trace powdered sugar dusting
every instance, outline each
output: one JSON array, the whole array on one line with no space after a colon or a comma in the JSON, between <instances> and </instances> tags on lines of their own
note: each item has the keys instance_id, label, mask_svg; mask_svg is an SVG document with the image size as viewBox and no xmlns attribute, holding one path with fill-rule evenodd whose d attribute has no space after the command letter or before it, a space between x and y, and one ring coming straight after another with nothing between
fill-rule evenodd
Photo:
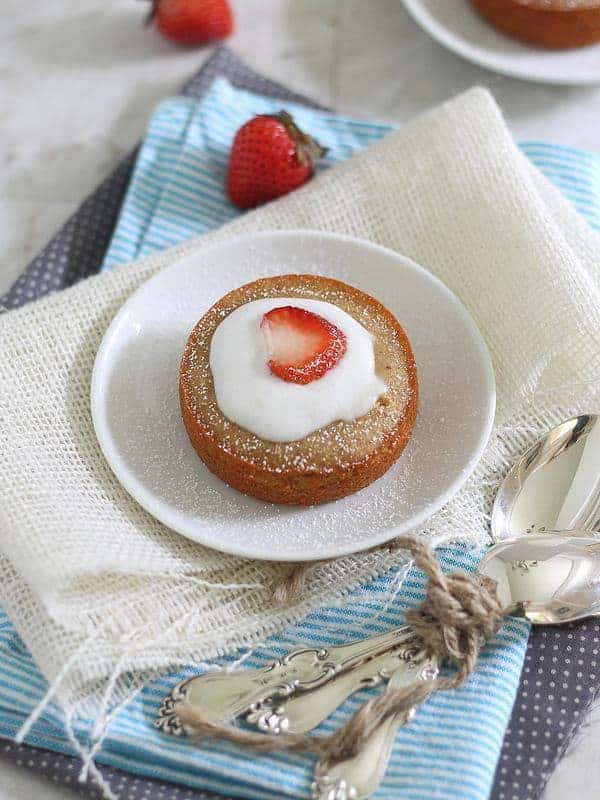
<instances>
[{"instance_id":1,"label":"powdered sugar dusting","mask_svg":"<svg viewBox=\"0 0 600 800\"><path fill-rule=\"evenodd\" d=\"M387 317L374 306L365 304L364 296L340 284L316 283L312 276L286 276L280 281L276 278L247 285L225 298L202 319L190 337L183 366L183 380L186 387L186 397L199 425L216 437L222 450L275 473L324 471L347 467L365 460L395 430L404 413L409 396L408 374L402 343ZM301 439L287 442L266 441L226 418L217 403L209 360L209 353L212 336L223 320L237 307L275 297L284 297L286 303L293 299L325 301L336 306L356 319L373 338L376 372L387 386L387 391L365 415L350 421L339 420L320 428Z\"/></svg>"},{"instance_id":2,"label":"powdered sugar dusting","mask_svg":"<svg viewBox=\"0 0 600 800\"><path fill-rule=\"evenodd\" d=\"M600 4L599 0L517 0L521 5L528 6L546 11L551 11L562 12L571 10L594 9L600 8Z\"/></svg>"},{"instance_id":3,"label":"powdered sugar dusting","mask_svg":"<svg viewBox=\"0 0 600 800\"><path fill-rule=\"evenodd\" d=\"M340 419L352 421L366 414L386 391L386 383L376 374L372 336L354 317L335 305L312 299L277 297L243 303L218 324L210 340L210 370L218 408L228 420L270 442L282 442L303 439L314 431ZM343 338L343 353L340 360L316 379L303 383L290 382L274 374L269 366L269 346L261 321L272 312L276 314L283 305L285 314L294 307L314 319L324 319L340 331ZM301 334L292 333L283 325L285 346L298 348L298 340L304 342ZM265 328L270 335L271 327Z\"/></svg>"},{"instance_id":4,"label":"powdered sugar dusting","mask_svg":"<svg viewBox=\"0 0 600 800\"><path fill-rule=\"evenodd\" d=\"M214 547L257 557L296 560L322 557L365 547L421 522L423 510L445 493L461 473L470 471L467 455L475 448L489 408L489 400L480 396L485 377L478 345L460 307L430 276L389 253L370 250L355 241L311 235L274 233L221 246L217 255L199 251L154 278L129 304L123 332L114 356L106 394L107 418L130 484L140 485L153 502L153 510L166 524ZM394 466L371 486L334 503L308 508L277 506L242 495L208 472L194 451L181 420L177 387L180 359L190 331L200 316L230 290L261 277L292 272L324 275L341 280L381 299L403 325L413 346L419 377L419 414L408 446Z\"/></svg>"}]
</instances>

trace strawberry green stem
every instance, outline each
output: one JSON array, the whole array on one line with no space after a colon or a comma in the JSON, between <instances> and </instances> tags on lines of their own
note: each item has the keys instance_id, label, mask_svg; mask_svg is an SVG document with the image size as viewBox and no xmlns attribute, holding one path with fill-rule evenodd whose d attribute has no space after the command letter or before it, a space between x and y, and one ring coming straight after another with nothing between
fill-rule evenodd
<instances>
[{"instance_id":1,"label":"strawberry green stem","mask_svg":"<svg viewBox=\"0 0 600 800\"><path fill-rule=\"evenodd\" d=\"M319 144L315 139L301 130L295 122L291 114L284 110L280 110L277 114L271 115L282 123L290 136L296 144L297 152L297 158L302 165L308 165L312 166L319 160L325 156L329 149Z\"/></svg>"}]
</instances>

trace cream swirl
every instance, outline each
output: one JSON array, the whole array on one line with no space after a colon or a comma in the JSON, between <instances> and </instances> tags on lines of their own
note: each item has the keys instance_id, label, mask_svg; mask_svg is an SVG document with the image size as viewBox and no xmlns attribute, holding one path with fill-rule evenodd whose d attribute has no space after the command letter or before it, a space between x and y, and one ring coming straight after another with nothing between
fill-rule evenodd
<instances>
[{"instance_id":1,"label":"cream swirl","mask_svg":"<svg viewBox=\"0 0 600 800\"><path fill-rule=\"evenodd\" d=\"M214 332L210 347L210 364L218 406L225 417L265 440L283 442L301 439L336 420L352 421L366 414L386 390L386 385L376 374L372 336L360 323L336 305L318 300L279 297L249 302L237 308L222 321ZM289 383L270 373L265 337L260 329L262 316L276 307L292 305L320 315L342 330L347 340L346 353L337 364L321 377L305 385Z\"/></svg>"}]
</instances>

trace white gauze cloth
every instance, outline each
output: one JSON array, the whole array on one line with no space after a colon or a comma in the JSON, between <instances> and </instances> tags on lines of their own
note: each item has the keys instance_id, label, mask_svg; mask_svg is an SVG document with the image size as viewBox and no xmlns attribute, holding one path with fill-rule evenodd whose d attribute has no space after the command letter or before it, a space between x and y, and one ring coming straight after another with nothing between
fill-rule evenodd
<instances>
[{"instance_id":1,"label":"white gauze cloth","mask_svg":"<svg viewBox=\"0 0 600 800\"><path fill-rule=\"evenodd\" d=\"M282 609L270 603L272 586L286 574L285 565L239 559L200 547L165 528L137 505L119 484L101 454L90 419L90 378L96 350L113 316L135 288L178 257L237 234L266 229L314 228L362 237L403 253L430 269L459 296L476 321L490 348L497 379L498 402L495 429L479 468L460 493L426 525L426 534L436 541L466 538L484 542L496 483L523 448L549 426L580 411L599 411L600 339L600 240L518 151L491 96L477 88L432 111L286 197L240 218L218 231L83 282L70 289L0 317L0 599L66 712L99 716L126 697L151 672L215 656L262 639L313 608L340 598L345 591L400 560L386 551L347 557L313 571L302 601Z\"/></svg>"}]
</instances>

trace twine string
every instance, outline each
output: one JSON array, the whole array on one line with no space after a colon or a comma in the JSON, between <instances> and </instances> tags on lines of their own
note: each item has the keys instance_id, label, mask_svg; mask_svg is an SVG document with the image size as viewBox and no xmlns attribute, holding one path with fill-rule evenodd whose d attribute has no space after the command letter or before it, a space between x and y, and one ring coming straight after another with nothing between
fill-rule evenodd
<instances>
[{"instance_id":1,"label":"twine string","mask_svg":"<svg viewBox=\"0 0 600 800\"><path fill-rule=\"evenodd\" d=\"M395 546L408 552L414 560L415 565L425 573L428 579L425 599L418 607L409 611L406 620L422 639L425 652L441 662L448 660L457 668L452 675L420 681L381 694L364 704L345 725L329 736L283 734L275 735L243 730L208 719L200 710L183 701L176 704L176 713L195 737L207 737L232 742L258 752L272 752L285 749L316 754L333 764L354 756L377 727L390 717L398 715L406 716L434 693L458 688L474 670L481 649L500 627L505 615L497 597L495 582L487 577L459 572L444 575L432 549L423 541L412 536L401 536L395 542ZM297 580L299 571L290 575Z\"/></svg>"},{"instance_id":2,"label":"twine string","mask_svg":"<svg viewBox=\"0 0 600 800\"><path fill-rule=\"evenodd\" d=\"M306 585L307 578L315 569L324 564L331 563L336 559L325 559L313 561L298 562L291 565L286 575L277 583L272 592L272 601L277 605L286 605L302 598ZM402 548L402 542L407 538L400 536L382 545L377 545L364 551L368 553L382 551L393 553Z\"/></svg>"}]
</instances>

